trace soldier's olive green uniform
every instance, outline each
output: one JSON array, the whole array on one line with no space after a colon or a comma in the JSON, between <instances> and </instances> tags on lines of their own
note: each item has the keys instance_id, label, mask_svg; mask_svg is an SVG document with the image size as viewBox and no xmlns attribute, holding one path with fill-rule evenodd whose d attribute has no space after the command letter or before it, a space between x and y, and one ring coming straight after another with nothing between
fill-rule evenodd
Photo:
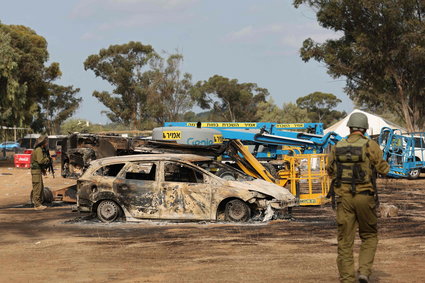
<instances>
[{"instance_id":1,"label":"soldier's olive green uniform","mask_svg":"<svg viewBox=\"0 0 425 283\"><path fill-rule=\"evenodd\" d=\"M31 157L31 170L33 190L32 193L32 200L35 207L42 205L42 198L43 186L42 171L46 169L48 164L50 163L50 159L47 155L43 153L42 147L36 147L33 151Z\"/></svg>"},{"instance_id":2,"label":"soldier's olive green uniform","mask_svg":"<svg viewBox=\"0 0 425 283\"><path fill-rule=\"evenodd\" d=\"M365 152L365 160L360 162L362 166L367 164L370 171L366 170L366 174L361 173L366 176L365 180L361 183L349 183L349 178L345 178L345 182L338 182L338 178L343 180L347 173L341 174L341 164L336 153L338 145L333 147L329 156L329 161L327 166L327 170L332 179L336 179L336 185L334 189L336 196L337 207L336 216L338 227L338 249L337 264L340 275L341 282L355 282L355 275L353 255L353 246L357 224L359 229L359 235L362 241L359 256L359 274L370 276L378 241L377 234L377 224L376 205L374 195L374 189L371 178L368 175L372 176L372 168L375 168L378 173L385 175L389 172L389 167L388 163L382 159L382 152L377 143L364 137L360 132L355 132L347 137L343 143L347 146L343 149L350 148L350 144L364 144L363 149ZM338 154L342 154L340 150Z\"/></svg>"}]
</instances>

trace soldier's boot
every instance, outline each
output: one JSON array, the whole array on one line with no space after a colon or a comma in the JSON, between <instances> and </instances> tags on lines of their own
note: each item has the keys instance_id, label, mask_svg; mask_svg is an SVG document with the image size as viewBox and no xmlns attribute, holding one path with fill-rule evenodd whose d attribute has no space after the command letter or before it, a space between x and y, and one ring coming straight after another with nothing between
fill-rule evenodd
<instances>
[{"instance_id":1,"label":"soldier's boot","mask_svg":"<svg viewBox=\"0 0 425 283\"><path fill-rule=\"evenodd\" d=\"M41 205L37 206L36 207L35 205L34 210L44 210L48 207L47 206Z\"/></svg>"}]
</instances>

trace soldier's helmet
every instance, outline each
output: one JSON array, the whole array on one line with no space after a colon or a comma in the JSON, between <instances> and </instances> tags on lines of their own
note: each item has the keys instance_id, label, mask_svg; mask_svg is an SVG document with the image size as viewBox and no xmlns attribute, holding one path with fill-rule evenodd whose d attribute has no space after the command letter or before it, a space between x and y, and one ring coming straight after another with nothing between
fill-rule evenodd
<instances>
[{"instance_id":1,"label":"soldier's helmet","mask_svg":"<svg viewBox=\"0 0 425 283\"><path fill-rule=\"evenodd\" d=\"M48 137L46 135L42 135L38 138L36 139L38 140L36 140L34 148L35 148L42 145L42 144L48 140Z\"/></svg>"},{"instance_id":2,"label":"soldier's helmet","mask_svg":"<svg viewBox=\"0 0 425 283\"><path fill-rule=\"evenodd\" d=\"M369 128L368 119L366 115L362 113L358 112L353 114L352 113L347 123L347 127L354 128L368 129Z\"/></svg>"}]
</instances>

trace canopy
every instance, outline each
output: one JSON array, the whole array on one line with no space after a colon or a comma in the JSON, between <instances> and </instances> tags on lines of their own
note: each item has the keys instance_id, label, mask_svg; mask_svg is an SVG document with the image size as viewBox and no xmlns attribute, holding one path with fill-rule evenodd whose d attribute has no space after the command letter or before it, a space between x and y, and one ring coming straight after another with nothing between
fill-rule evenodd
<instances>
[{"instance_id":1,"label":"canopy","mask_svg":"<svg viewBox=\"0 0 425 283\"><path fill-rule=\"evenodd\" d=\"M401 129L403 133L407 131L398 125L395 124L384 119L379 116L360 110L354 109L350 114L340 121L324 130L325 133L332 131L338 134L343 137L349 135L349 129L347 125L348 120L351 114L359 112L364 114L368 117L369 128L367 132L370 136L379 135L382 128L387 127L394 129Z\"/></svg>"}]
</instances>

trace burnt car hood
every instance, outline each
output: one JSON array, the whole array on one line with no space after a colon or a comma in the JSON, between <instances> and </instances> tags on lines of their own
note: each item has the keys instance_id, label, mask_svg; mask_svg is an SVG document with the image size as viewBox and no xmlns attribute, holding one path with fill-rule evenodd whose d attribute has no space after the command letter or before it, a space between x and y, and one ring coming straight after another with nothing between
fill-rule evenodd
<instances>
[{"instance_id":1,"label":"burnt car hood","mask_svg":"<svg viewBox=\"0 0 425 283\"><path fill-rule=\"evenodd\" d=\"M239 189L258 192L272 197L280 201L285 201L290 202L295 200L295 197L285 188L269 182L259 179L255 179L251 181L227 181L229 186L238 188Z\"/></svg>"}]
</instances>

